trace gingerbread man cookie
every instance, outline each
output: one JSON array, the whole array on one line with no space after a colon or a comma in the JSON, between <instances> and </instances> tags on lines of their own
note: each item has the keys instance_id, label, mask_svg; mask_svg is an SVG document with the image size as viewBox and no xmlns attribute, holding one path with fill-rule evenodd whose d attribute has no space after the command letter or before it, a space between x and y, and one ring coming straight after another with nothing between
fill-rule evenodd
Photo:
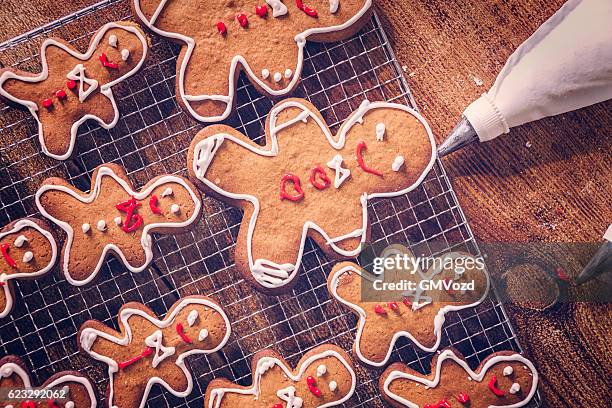
<instances>
[{"instance_id":1,"label":"gingerbread man cookie","mask_svg":"<svg viewBox=\"0 0 612 408\"><path fill-rule=\"evenodd\" d=\"M179 233L188 230L197 220L200 214L201 203L199 195L189 181L174 175L157 176L138 192L134 191L123 168L114 164L103 164L94 170L90 194L85 194L60 178L48 178L34 196L38 208L43 215L64 230L67 236L62 251L62 269L66 278L71 284L79 286L89 283L97 274L108 252L118 257L131 272L139 272L145 269L153 259L152 233Z\"/></svg>"},{"instance_id":2,"label":"gingerbread man cookie","mask_svg":"<svg viewBox=\"0 0 612 408\"><path fill-rule=\"evenodd\" d=\"M429 352L437 350L441 341L442 328L446 313L478 305L488 295L489 279L484 264L481 266L477 259L466 253L453 252L431 260L431 267L425 272L409 263L410 269L385 271L384 281L351 262L345 262L335 265L328 279L328 288L330 295L359 317L358 328L353 349L357 357L363 362L373 366L384 366L388 361L396 341L401 337L408 337L417 347ZM392 298L397 293L397 298L387 302L376 300L386 295L382 282L403 283L402 289L389 294ZM382 258L399 255L407 255L408 259L415 259L408 249L398 245L393 245L383 252ZM412 282L412 286L408 286L407 282ZM376 292L382 288L383 292ZM473 286L464 286L473 283ZM379 283L373 283L378 279Z\"/></svg>"},{"instance_id":3,"label":"gingerbread man cookie","mask_svg":"<svg viewBox=\"0 0 612 408\"><path fill-rule=\"evenodd\" d=\"M49 389L47 397L34 401L21 399L15 400L8 398L2 399L0 396L0 407L7 408L93 408L97 407L96 393L89 379L75 371L64 371L51 376L40 388ZM18 356L5 356L0 361L0 388L4 390L15 389L29 389L33 387L30 381L30 377L24 363Z\"/></svg>"},{"instance_id":4,"label":"gingerbread man cookie","mask_svg":"<svg viewBox=\"0 0 612 408\"><path fill-rule=\"evenodd\" d=\"M163 320L159 320L154 313L144 305L132 302L123 306L119 313L119 333L97 321L88 321L83 324L77 336L81 350L95 359L108 365L109 381L107 392L108 406L125 408L145 406L151 388L156 384L160 384L174 395L180 397L185 397L192 392L193 384L192 376L185 363L185 357L197 354L210 354L218 351L226 344L230 335L230 324L226 315L218 304L210 299L202 296L189 296L176 302Z\"/></svg>"},{"instance_id":5,"label":"gingerbread man cookie","mask_svg":"<svg viewBox=\"0 0 612 408\"><path fill-rule=\"evenodd\" d=\"M320 42L344 40L357 32L370 16L371 0L284 0L228 1L164 0L134 0L134 12L149 29L183 45L177 64L177 97L181 105L197 120L208 122L222 121L228 117L236 101L236 83L240 72L245 71L252 83L262 92L273 97L285 96L297 86L302 71L306 39Z\"/></svg>"},{"instance_id":6,"label":"gingerbread man cookie","mask_svg":"<svg viewBox=\"0 0 612 408\"><path fill-rule=\"evenodd\" d=\"M5 226L0 232L0 318L7 316L12 309L14 293L13 280L18 279L32 279L45 274L54 267L57 257L57 244L49 226L43 221L33 218L24 218Z\"/></svg>"},{"instance_id":7,"label":"gingerbread man cookie","mask_svg":"<svg viewBox=\"0 0 612 408\"><path fill-rule=\"evenodd\" d=\"M88 119L95 119L103 128L110 129L116 125L119 115L111 88L139 70L147 53L147 41L143 33L137 25L129 22L113 22L103 26L92 39L87 52L83 54L75 50L66 41L51 38L44 41L40 52L42 69L38 75L9 68L0 70L0 95L9 101L27 108L37 121L39 141L45 154L57 160L67 160L72 154L79 126Z\"/></svg>"},{"instance_id":8,"label":"gingerbread man cookie","mask_svg":"<svg viewBox=\"0 0 612 408\"><path fill-rule=\"evenodd\" d=\"M356 257L369 234L367 203L372 198L398 196L415 188L423 180L435 161L435 145L429 127L420 115L403 105L380 102L366 102L346 120L336 136L332 135L318 111L306 100L290 99L277 104L268 116L266 127L266 146L260 146L230 127L222 125L213 125L199 132L191 144L187 165L190 177L198 187L233 205L241 206L245 211L236 248L236 265L259 290L272 294L287 293L295 283L307 236L312 237L329 257Z\"/></svg>"},{"instance_id":9,"label":"gingerbread man cookie","mask_svg":"<svg viewBox=\"0 0 612 408\"><path fill-rule=\"evenodd\" d=\"M250 388L237 385L226 379L215 379L208 385L205 397L205 408L229 408L238 407L261 408L300 408L329 407L339 405L348 400L354 394L356 383L356 376L349 357L342 349L333 345L321 345L305 354L298 364L296 370L291 370L285 360L272 350L264 350L255 355L252 362L253 384Z\"/></svg>"},{"instance_id":10,"label":"gingerbread man cookie","mask_svg":"<svg viewBox=\"0 0 612 408\"><path fill-rule=\"evenodd\" d=\"M431 375L424 376L402 363L395 363L387 368L380 379L379 384L382 395L393 407L426 408L517 408L526 405L535 394L538 381L538 373L531 362L519 354L509 351L497 352L486 358L479 366L476 371L472 371L463 357L452 349L447 349L433 356L431 367Z\"/></svg>"}]
</instances>

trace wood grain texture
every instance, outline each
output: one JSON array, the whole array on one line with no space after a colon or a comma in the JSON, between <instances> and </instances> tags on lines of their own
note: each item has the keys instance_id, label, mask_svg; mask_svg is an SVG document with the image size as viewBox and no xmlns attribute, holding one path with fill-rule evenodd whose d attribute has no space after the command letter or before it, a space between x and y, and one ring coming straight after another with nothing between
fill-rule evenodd
<instances>
[{"instance_id":1,"label":"wood grain texture","mask_svg":"<svg viewBox=\"0 0 612 408\"><path fill-rule=\"evenodd\" d=\"M483 145L469 147L445 159L444 164L477 239L482 242L597 242L612 220L612 139L609 132L612 119L612 103L608 101L582 110L516 128L509 135ZM511 52L561 6L563 0L375 0L385 27L421 111L431 124L438 142L442 141L460 117L465 106L489 88ZM612 330L610 304L562 303L557 309L538 312L515 306L508 308L520 341L542 374L541 390L548 406L604 406L608 405L611 365L608 356L612 354L609 340ZM3 0L0 5L0 41L7 39L95 2L91 0L52 1L48 0ZM594 247L577 246L558 253L534 253L532 257L545 257L547 265L563 264L568 275L575 276L593 253ZM593 282L584 288L567 287L569 299L577 298L598 284ZM494 277L504 272L504 263L492 266Z\"/></svg>"}]
</instances>

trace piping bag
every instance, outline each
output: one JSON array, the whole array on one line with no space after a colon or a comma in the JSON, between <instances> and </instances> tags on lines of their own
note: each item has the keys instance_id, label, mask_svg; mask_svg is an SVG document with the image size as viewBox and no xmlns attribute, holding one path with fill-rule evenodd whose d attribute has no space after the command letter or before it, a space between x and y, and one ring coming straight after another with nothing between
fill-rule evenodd
<instances>
[{"instance_id":1,"label":"piping bag","mask_svg":"<svg viewBox=\"0 0 612 408\"><path fill-rule=\"evenodd\" d=\"M576 284L580 285L596 277L605 273L609 274L612 273L612 225L610 225L604 236L605 243L602 245L584 269L576 279Z\"/></svg>"},{"instance_id":2,"label":"piping bag","mask_svg":"<svg viewBox=\"0 0 612 408\"><path fill-rule=\"evenodd\" d=\"M438 150L438 155L442 157L474 141L488 141L508 132L513 127L601 102L612 98L612 0L569 0L510 56L491 89L469 105L463 113L463 118Z\"/></svg>"}]
</instances>

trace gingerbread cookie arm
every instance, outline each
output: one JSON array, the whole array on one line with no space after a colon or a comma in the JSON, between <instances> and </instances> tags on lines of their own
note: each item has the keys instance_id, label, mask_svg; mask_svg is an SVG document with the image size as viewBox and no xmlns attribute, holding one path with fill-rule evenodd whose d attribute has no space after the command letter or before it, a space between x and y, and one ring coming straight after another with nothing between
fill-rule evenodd
<instances>
[{"instance_id":1,"label":"gingerbread cookie arm","mask_svg":"<svg viewBox=\"0 0 612 408\"><path fill-rule=\"evenodd\" d=\"M471 370L463 356L452 349L446 349L432 358L431 375L424 376L401 363L395 363L388 367L380 378L379 386L383 396L392 406L416 408L424 406L441 407L449 405L454 406L509 408L517 408L526 405L533 397L537 388L538 374L532 363L524 357L513 352L497 352L486 358L475 371Z\"/></svg>"}]
</instances>

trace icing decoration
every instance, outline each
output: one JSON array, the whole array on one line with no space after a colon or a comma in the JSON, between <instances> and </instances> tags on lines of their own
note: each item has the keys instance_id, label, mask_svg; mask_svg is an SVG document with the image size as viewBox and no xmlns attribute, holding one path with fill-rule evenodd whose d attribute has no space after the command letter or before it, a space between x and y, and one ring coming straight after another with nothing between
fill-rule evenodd
<instances>
[{"instance_id":1,"label":"icing decoration","mask_svg":"<svg viewBox=\"0 0 612 408\"><path fill-rule=\"evenodd\" d=\"M189 327L192 327L195 323L198 317L198 313L197 310L193 309L189 314L187 318L187 320Z\"/></svg>"},{"instance_id":2,"label":"icing decoration","mask_svg":"<svg viewBox=\"0 0 612 408\"><path fill-rule=\"evenodd\" d=\"M267 16L267 11L268 13L267 6L265 5L257 5L255 9L258 16L263 18Z\"/></svg>"},{"instance_id":3,"label":"icing decoration","mask_svg":"<svg viewBox=\"0 0 612 408\"><path fill-rule=\"evenodd\" d=\"M118 39L116 35L115 36L114 34L109 36L109 40L108 41L109 45L115 48L117 47L117 43Z\"/></svg>"},{"instance_id":4,"label":"icing decoration","mask_svg":"<svg viewBox=\"0 0 612 408\"><path fill-rule=\"evenodd\" d=\"M323 364L322 364L318 366L316 372L317 377L320 377L326 374L327 370L327 367Z\"/></svg>"},{"instance_id":5,"label":"icing decoration","mask_svg":"<svg viewBox=\"0 0 612 408\"><path fill-rule=\"evenodd\" d=\"M274 75L274 78L273 78L276 83L277 81L277 83L281 81L283 77L281 73L280 72L276 72Z\"/></svg>"},{"instance_id":6,"label":"icing decoration","mask_svg":"<svg viewBox=\"0 0 612 408\"><path fill-rule=\"evenodd\" d=\"M513 374L513 368L510 366L506 366L503 371L503 375L505 376L509 376Z\"/></svg>"},{"instance_id":7,"label":"icing decoration","mask_svg":"<svg viewBox=\"0 0 612 408\"><path fill-rule=\"evenodd\" d=\"M15 238L14 245L15 247L20 248L24 245L24 243L28 242L28 241L27 237L23 235L19 235L17 238L16 240Z\"/></svg>"},{"instance_id":8,"label":"icing decoration","mask_svg":"<svg viewBox=\"0 0 612 408\"><path fill-rule=\"evenodd\" d=\"M177 323L175 327L177 333L185 343L189 344L193 344L193 342L184 332L184 328L182 324L183 323Z\"/></svg>"},{"instance_id":9,"label":"icing decoration","mask_svg":"<svg viewBox=\"0 0 612 408\"><path fill-rule=\"evenodd\" d=\"M119 67L117 63L112 63L109 61L108 60L107 56L105 53L101 53L99 57L100 62L101 62L104 67L114 69L118 69Z\"/></svg>"},{"instance_id":10,"label":"icing decoration","mask_svg":"<svg viewBox=\"0 0 612 408\"><path fill-rule=\"evenodd\" d=\"M96 226L98 230L102 232L106 231L107 228L106 223L104 220L99 220Z\"/></svg>"},{"instance_id":11,"label":"icing decoration","mask_svg":"<svg viewBox=\"0 0 612 408\"><path fill-rule=\"evenodd\" d=\"M290 69L286 69L284 75L286 79L290 79L292 77L293 73L294 72Z\"/></svg>"},{"instance_id":12,"label":"icing decoration","mask_svg":"<svg viewBox=\"0 0 612 408\"><path fill-rule=\"evenodd\" d=\"M177 215L179 214L181 210L179 205L177 204L172 204L171 209L171 213Z\"/></svg>"},{"instance_id":13,"label":"icing decoration","mask_svg":"<svg viewBox=\"0 0 612 408\"><path fill-rule=\"evenodd\" d=\"M282 404L281 403L278 403L274 404L272 408L284 408Z\"/></svg>"},{"instance_id":14,"label":"icing decoration","mask_svg":"<svg viewBox=\"0 0 612 408\"><path fill-rule=\"evenodd\" d=\"M394 160L392 164L392 170L396 172L398 172L401 168L403 165L405 161L403 156L397 156Z\"/></svg>"},{"instance_id":15,"label":"icing decoration","mask_svg":"<svg viewBox=\"0 0 612 408\"><path fill-rule=\"evenodd\" d=\"M516 383L513 383L509 390L509 393L515 395L513 394L518 394L516 393L520 392L520 384Z\"/></svg>"},{"instance_id":16,"label":"icing decoration","mask_svg":"<svg viewBox=\"0 0 612 408\"><path fill-rule=\"evenodd\" d=\"M22 261L25 263L29 263L33 258L34 256L32 252L30 251L28 251L24 253Z\"/></svg>"},{"instance_id":17,"label":"icing decoration","mask_svg":"<svg viewBox=\"0 0 612 408\"><path fill-rule=\"evenodd\" d=\"M335 392L337 388L337 383L335 381L331 381L329 384L329 387L330 391Z\"/></svg>"},{"instance_id":18,"label":"icing decoration","mask_svg":"<svg viewBox=\"0 0 612 408\"><path fill-rule=\"evenodd\" d=\"M241 13L237 15L236 18L241 26L242 27L244 28L248 27L248 18L246 14L245 13Z\"/></svg>"},{"instance_id":19,"label":"icing decoration","mask_svg":"<svg viewBox=\"0 0 612 408\"><path fill-rule=\"evenodd\" d=\"M221 21L220 21L216 23L216 27L218 31L221 35L225 35L227 33L227 29L225 23Z\"/></svg>"},{"instance_id":20,"label":"icing decoration","mask_svg":"<svg viewBox=\"0 0 612 408\"><path fill-rule=\"evenodd\" d=\"M330 6L330 13L334 14L338 11L339 5L339 0L329 0Z\"/></svg>"},{"instance_id":21,"label":"icing decoration","mask_svg":"<svg viewBox=\"0 0 612 408\"><path fill-rule=\"evenodd\" d=\"M114 218L114 221L117 226L121 226L123 222L122 218L119 216Z\"/></svg>"},{"instance_id":22,"label":"icing decoration","mask_svg":"<svg viewBox=\"0 0 612 408\"><path fill-rule=\"evenodd\" d=\"M153 353L153 348L151 347L147 347L142 353L128 360L122 362L118 362L117 364L120 369L124 369L140 360L149 356Z\"/></svg>"},{"instance_id":23,"label":"icing decoration","mask_svg":"<svg viewBox=\"0 0 612 408\"><path fill-rule=\"evenodd\" d=\"M291 201L296 202L300 200L304 197L304 193L300 185L300 181L299 177L293 174L288 173L282 176L280 186L280 200L287 200ZM288 181L292 182L295 190L296 194L292 195L286 191L286 185Z\"/></svg>"},{"instance_id":24,"label":"icing decoration","mask_svg":"<svg viewBox=\"0 0 612 408\"><path fill-rule=\"evenodd\" d=\"M82 54L65 43L51 38L44 40L41 46L40 55L42 69L40 73L35 75L6 70L0 73L0 95L14 103L25 106L38 123L38 137L44 154L58 160L66 160L71 156L74 146L79 126L88 119L95 119L104 129L110 129L116 125L119 113L111 89L116 84L135 73L141 66L147 53L147 41L142 31L137 27L123 23L107 23L95 34L86 53ZM67 75L67 89L74 89L78 80L80 84L79 91L79 101L84 102L91 92L98 89L103 97L97 99L95 109L70 109L53 111L53 115L60 115L65 123L71 124L69 134L65 134L66 129L56 130L42 125L47 117L39 112L39 105L35 102L16 95L12 95L6 87L7 81L15 80L23 83L42 84L49 78L49 73L57 70L64 71L64 63L67 58L62 58L60 64L49 66L47 51L50 47L57 49L71 59L77 59L83 62L76 65ZM109 30L120 30L125 37L135 41L142 51L139 60L134 62L133 66L124 66L117 78L100 77L100 87L95 79L85 78L85 66L91 66L99 63L95 60L100 51L100 43L105 37ZM109 122L94 113L106 105L112 106L111 115L106 115L112 118ZM50 152L46 140L59 140L66 142L67 147L54 148ZM85 92L84 83L90 86ZM52 92L56 89L48 89Z\"/></svg>"},{"instance_id":25,"label":"icing decoration","mask_svg":"<svg viewBox=\"0 0 612 408\"><path fill-rule=\"evenodd\" d=\"M303 399L296 396L296 388L293 386L288 386L287 388L281 389L277 391L276 396L285 402L287 402L287 408L301 408L303 404ZM281 405L282 408L282 404Z\"/></svg>"},{"instance_id":26,"label":"icing decoration","mask_svg":"<svg viewBox=\"0 0 612 408\"><path fill-rule=\"evenodd\" d=\"M124 221L122 226L122 230L127 233L132 232L142 225L143 219L141 215L135 213L136 209L140 207L141 203L136 200L132 195L128 200L117 204L116 209L124 213L126 213L126 217Z\"/></svg>"},{"instance_id":27,"label":"icing decoration","mask_svg":"<svg viewBox=\"0 0 612 408\"><path fill-rule=\"evenodd\" d=\"M330 186L331 182L324 169L319 165L317 165L311 169L310 178L310 182L315 188L319 190L323 190Z\"/></svg>"},{"instance_id":28,"label":"icing decoration","mask_svg":"<svg viewBox=\"0 0 612 408\"><path fill-rule=\"evenodd\" d=\"M158 199L156 195L152 195L149 201L149 205L151 212L158 215L162 214L162 213L158 206Z\"/></svg>"},{"instance_id":29,"label":"icing decoration","mask_svg":"<svg viewBox=\"0 0 612 408\"><path fill-rule=\"evenodd\" d=\"M59 89L55 92L55 96L59 99L61 100L66 99L67 95L65 91L63 89Z\"/></svg>"},{"instance_id":30,"label":"icing decoration","mask_svg":"<svg viewBox=\"0 0 612 408\"><path fill-rule=\"evenodd\" d=\"M17 268L17 264L16 263L9 254L9 245L7 244L1 244L0 246L0 250L4 259L7 263L7 264L13 268Z\"/></svg>"},{"instance_id":31,"label":"icing decoration","mask_svg":"<svg viewBox=\"0 0 612 408\"><path fill-rule=\"evenodd\" d=\"M81 228L83 233L88 233L90 230L91 229L90 225L91 224L86 223L82 224L82 228Z\"/></svg>"},{"instance_id":32,"label":"icing decoration","mask_svg":"<svg viewBox=\"0 0 612 408\"><path fill-rule=\"evenodd\" d=\"M365 164L363 156L363 151L368 149L365 141L361 141L357 146L356 151L357 160L359 165L365 172L376 175L382 177L383 177L383 173L379 171L369 167Z\"/></svg>"},{"instance_id":33,"label":"icing decoration","mask_svg":"<svg viewBox=\"0 0 612 408\"><path fill-rule=\"evenodd\" d=\"M102 265L107 253L110 251L121 260L131 272L139 272L145 269L153 259L152 242L151 232L169 233L173 229L183 229L194 224L200 215L201 203L199 196L195 193L185 179L171 175L164 175L147 184L140 192L135 192L126 176L120 172L120 176L114 171L120 167L116 165L102 165L95 169L89 194L85 194L68 185L52 184L43 183L35 196L35 200L37 207L43 216L59 226L66 234L63 253L62 268L64 275L70 284L78 286L87 284L96 276ZM75 238L74 231L75 226L55 217L56 212L50 209L68 206L84 209L88 205L99 199L104 202L114 191L124 191L126 196L131 197L136 201L148 201L154 190L170 186L175 189L179 188L188 194L190 200L184 218L179 218L172 222L156 216L152 222L150 214L142 214L144 227L131 236L140 243L140 248L136 245L130 247L130 251L125 253L113 240L112 236L106 237L100 254L90 253L88 257L88 262L80 262L77 267L71 259L71 250L75 239L83 239L78 234ZM49 191L63 193L58 199L46 198ZM114 206L109 206L109 214L99 214L107 217L112 213L113 219L117 214ZM102 179L109 181L102 190ZM86 229L84 223L82 228Z\"/></svg>"},{"instance_id":34,"label":"icing decoration","mask_svg":"<svg viewBox=\"0 0 612 408\"><path fill-rule=\"evenodd\" d=\"M395 302L389 302L388 305L390 309L396 312L399 311L399 305Z\"/></svg>"},{"instance_id":35,"label":"icing decoration","mask_svg":"<svg viewBox=\"0 0 612 408\"><path fill-rule=\"evenodd\" d=\"M388 313L382 305L363 301L360 296L353 296L352 293L361 294L361 283L375 279L357 265L350 262L335 265L328 279L328 288L332 297L348 308L359 317L357 332L354 347L355 353L360 360L372 366L379 367L386 365L391 355L394 345L400 337L406 337L420 349L427 352L433 352L437 350L442 338L442 327L445 321L446 313L460 310L478 305L486 298L490 284L488 275L485 269L474 269L469 272L470 280L477 282L474 290L482 291L482 296L475 301L473 292L451 300L432 302L430 297L426 302L421 302L427 291L419 290L410 294L420 306L416 307L410 299L404 298L401 304L394 302L398 309L406 307L403 312L399 310L388 317L396 319L401 316L401 323L391 323L397 331L391 335L382 337L377 334L377 347L381 344L388 344L388 348L372 349L368 348L368 344L373 344L365 339L371 339L378 326L373 324L365 325L368 320ZM436 280L438 276L444 272L443 265L453 265L455 259L464 258L473 258L469 254L458 252L450 252L434 260L432 268L424 272L419 269L415 270L413 281L418 288L417 282L422 281ZM435 316L431 323L433 327L432 334L421 334L424 322L414 320L415 314L420 307L436 308L437 313L428 312ZM404 254L409 257L413 257L412 253L406 248L399 245L393 245L381 254L382 258L394 254ZM353 275L355 279L341 279ZM467 281L467 272L463 275ZM388 305L393 311L393 306Z\"/></svg>"},{"instance_id":36,"label":"icing decoration","mask_svg":"<svg viewBox=\"0 0 612 408\"><path fill-rule=\"evenodd\" d=\"M166 197L171 196L173 195L173 191L171 187L167 187L162 193L161 196L162 198Z\"/></svg>"},{"instance_id":37,"label":"icing decoration","mask_svg":"<svg viewBox=\"0 0 612 408\"><path fill-rule=\"evenodd\" d=\"M47 99L43 99L42 104L45 108L49 108L53 106L53 100L49 98L45 98Z\"/></svg>"},{"instance_id":38,"label":"icing decoration","mask_svg":"<svg viewBox=\"0 0 612 408\"><path fill-rule=\"evenodd\" d=\"M383 141L386 129L385 124L383 123L378 123L376 126L376 140L379 141Z\"/></svg>"},{"instance_id":39,"label":"icing decoration","mask_svg":"<svg viewBox=\"0 0 612 408\"><path fill-rule=\"evenodd\" d=\"M202 329L199 333L198 339L200 340L198 341L203 341L208 337L209 333L207 329Z\"/></svg>"},{"instance_id":40,"label":"icing decoration","mask_svg":"<svg viewBox=\"0 0 612 408\"><path fill-rule=\"evenodd\" d=\"M64 406L64 408L75 408L75 405L73 401L67 401Z\"/></svg>"},{"instance_id":41,"label":"icing decoration","mask_svg":"<svg viewBox=\"0 0 612 408\"><path fill-rule=\"evenodd\" d=\"M302 0L296 0L296 6L305 13L309 16L314 18L318 17L318 14L316 9L309 7L304 5Z\"/></svg>"},{"instance_id":42,"label":"icing decoration","mask_svg":"<svg viewBox=\"0 0 612 408\"><path fill-rule=\"evenodd\" d=\"M531 362L519 354L496 354L483 361L476 371L472 370L462 356L457 354L451 349L446 349L434 357L432 361L431 375L423 375L401 363L395 363L385 370L381 378L381 390L385 398L390 402L411 408L420 408L418 404L410 400L410 395L425 397L429 391L433 395L440 395L441 380L444 368L447 364L460 366L467 373L467 377L462 376L442 379L457 386L468 380L477 382L476 386L481 388L490 387L485 380L487 373L495 367L501 372L500 365L510 363L521 363L527 368L524 379L530 384L529 393L520 401L497 393L493 396L487 392L470 384L474 391L471 397L464 393L459 393L457 399L462 405L475 407L486 406L501 408L518 408L527 405L536 392L538 380L538 373ZM443 400L450 404L449 400ZM398 382L396 387L394 382Z\"/></svg>"},{"instance_id":43,"label":"icing decoration","mask_svg":"<svg viewBox=\"0 0 612 408\"><path fill-rule=\"evenodd\" d=\"M270 71L267 69L263 69L262 72L262 77L264 80L268 79L270 75Z\"/></svg>"},{"instance_id":44,"label":"icing decoration","mask_svg":"<svg viewBox=\"0 0 612 408\"><path fill-rule=\"evenodd\" d=\"M348 249L342 248L336 244L356 237L364 243L368 228L367 205L369 200L375 198L389 198L404 194L414 189L423 181L435 162L436 148L430 129L419 114L403 105L380 102L365 102L342 125L338 134L334 136L313 107L307 101L292 99L279 103L271 109L268 119L266 146L254 145L251 140L237 132L227 132L225 128L219 127L218 133L212 133L210 126L205 134L200 132L192 142L189 153L189 173L202 189L246 206L247 201L252 205L241 225L246 231L246 251L240 251L246 259L238 260L239 265L248 265L249 271L244 268L243 273L252 275L254 283L272 291L291 283L298 273L306 238L310 234L316 233L327 243L321 247L331 255L339 255L346 258L357 256L360 251L357 242ZM383 180L365 175L360 177L369 181L377 192L369 194L365 191L353 191L348 188L324 196L319 194L302 198L302 193L295 196L304 199L338 199L340 193L345 200L356 205L350 209L356 214L361 214L350 227L354 227L346 234L332 237L310 217L291 221L300 223L301 239L295 243L295 257L279 259L279 251L271 249L262 254L253 254L253 238L256 224L262 208L258 198L250 190L251 180L242 181L226 177L220 179L215 173L225 164L217 164L216 155L222 145L232 151L224 156L235 154L234 160L239 160L248 154L262 161L277 157L283 158L284 151L280 151L277 137L283 137L283 130L299 124L307 132L312 132L315 136L320 134L321 149L328 147L334 152L333 159L327 166L336 169L335 187L348 182L349 169L341 169L342 153L353 153L357 139L347 146L347 134L362 127L359 123L375 112L391 112L404 115L411 120L416 119L424 125L419 137L431 146L431 157L422 170L410 175L394 175ZM249 172L250 177L266 178L270 175ZM397 177L405 177L404 183L398 185ZM283 123L278 123L281 113L285 114ZM318 140L313 137L312 144ZM362 207L356 201L357 196ZM303 175L293 174L299 178ZM349 199L348 194L355 195ZM415 137L410 140L419 140Z\"/></svg>"},{"instance_id":45,"label":"icing decoration","mask_svg":"<svg viewBox=\"0 0 612 408\"><path fill-rule=\"evenodd\" d=\"M206 88L206 84L202 82L198 84L186 83L187 68L192 59L196 61L201 58L208 60L216 57L206 53L195 52L196 46L198 42L195 36L186 29L176 32L176 27L167 25L166 22L172 21L171 16L177 17L180 21L184 21L185 16L192 17L191 13L196 10L184 8L184 2L176 6L176 2L160 1L154 13L143 11L143 0L134 0L134 10L139 19L151 30L159 35L183 42L186 49L177 69L177 98L181 99L188 112L197 120L204 122L219 122L229 117L232 111L236 95L236 88L235 81L237 70L244 70L250 79L260 88L273 97L285 96L295 88L301 76L304 59L304 50L308 37L323 34L348 32L350 27L358 23L369 11L372 5L372 0L359 0L362 5L352 6L357 10L335 18L324 26L312 26L312 24L302 24L304 32L295 32L294 38L297 50L296 55L297 59L292 80L283 85L283 89L261 80L248 63L250 55L235 55L232 59L228 69L214 67L215 71L223 70L228 75L229 89L221 91ZM197 108L201 101L213 101L225 103L226 107L223 113L213 116L198 113ZM272 14L274 18L285 16L289 18L287 6L280 0L265 0L272 9ZM314 9L308 7L308 13L317 13ZM157 18L164 11L164 19ZM210 71L211 76L219 73Z\"/></svg>"},{"instance_id":46,"label":"icing decoration","mask_svg":"<svg viewBox=\"0 0 612 408\"><path fill-rule=\"evenodd\" d=\"M493 393L499 397L503 396L504 394L504 392L502 390L498 389L496 385L497 383L497 378L494 374L489 381L488 383L488 387Z\"/></svg>"},{"instance_id":47,"label":"icing decoration","mask_svg":"<svg viewBox=\"0 0 612 408\"><path fill-rule=\"evenodd\" d=\"M129 59L130 53L129 49L122 49L121 52L121 57L123 61L127 61Z\"/></svg>"},{"instance_id":48,"label":"icing decoration","mask_svg":"<svg viewBox=\"0 0 612 408\"><path fill-rule=\"evenodd\" d=\"M306 380L308 387L311 393L317 397L319 397L321 396L321 392L316 386L316 381L313 376L308 376Z\"/></svg>"},{"instance_id":49,"label":"icing decoration","mask_svg":"<svg viewBox=\"0 0 612 408\"><path fill-rule=\"evenodd\" d=\"M141 388L142 397L137 406L144 407L153 385L160 384L176 397L185 398L193 391L193 378L185 362L186 357L198 354L210 354L219 351L227 342L231 333L229 320L221 308L214 302L202 296L190 296L177 301L163 320L158 319L153 313L143 305L133 308L126 304L119 312L119 321L120 333L109 329L100 322L88 321L80 328L79 339L81 349L93 358L108 365L109 385L107 397L108 406L112 407L121 403L133 389L120 386L129 381L133 387ZM198 310L205 319L199 319L197 327L190 328L190 333L197 333L204 326L214 328L215 335L205 345L201 343L186 343L176 335L177 318L188 310ZM145 351L147 355L131 363L135 365L133 370L121 370L118 363L109 355L124 355L128 349L140 344L144 345L150 344ZM176 369L165 371L161 371L153 366L165 361L166 366L170 363L167 359L172 359ZM116 345L107 356L99 353L110 345ZM133 331L132 318L138 321L139 331ZM167 345L162 345L162 338L167 339ZM152 361L144 358L155 355ZM138 377L133 377L131 373L138 373Z\"/></svg>"}]
</instances>

